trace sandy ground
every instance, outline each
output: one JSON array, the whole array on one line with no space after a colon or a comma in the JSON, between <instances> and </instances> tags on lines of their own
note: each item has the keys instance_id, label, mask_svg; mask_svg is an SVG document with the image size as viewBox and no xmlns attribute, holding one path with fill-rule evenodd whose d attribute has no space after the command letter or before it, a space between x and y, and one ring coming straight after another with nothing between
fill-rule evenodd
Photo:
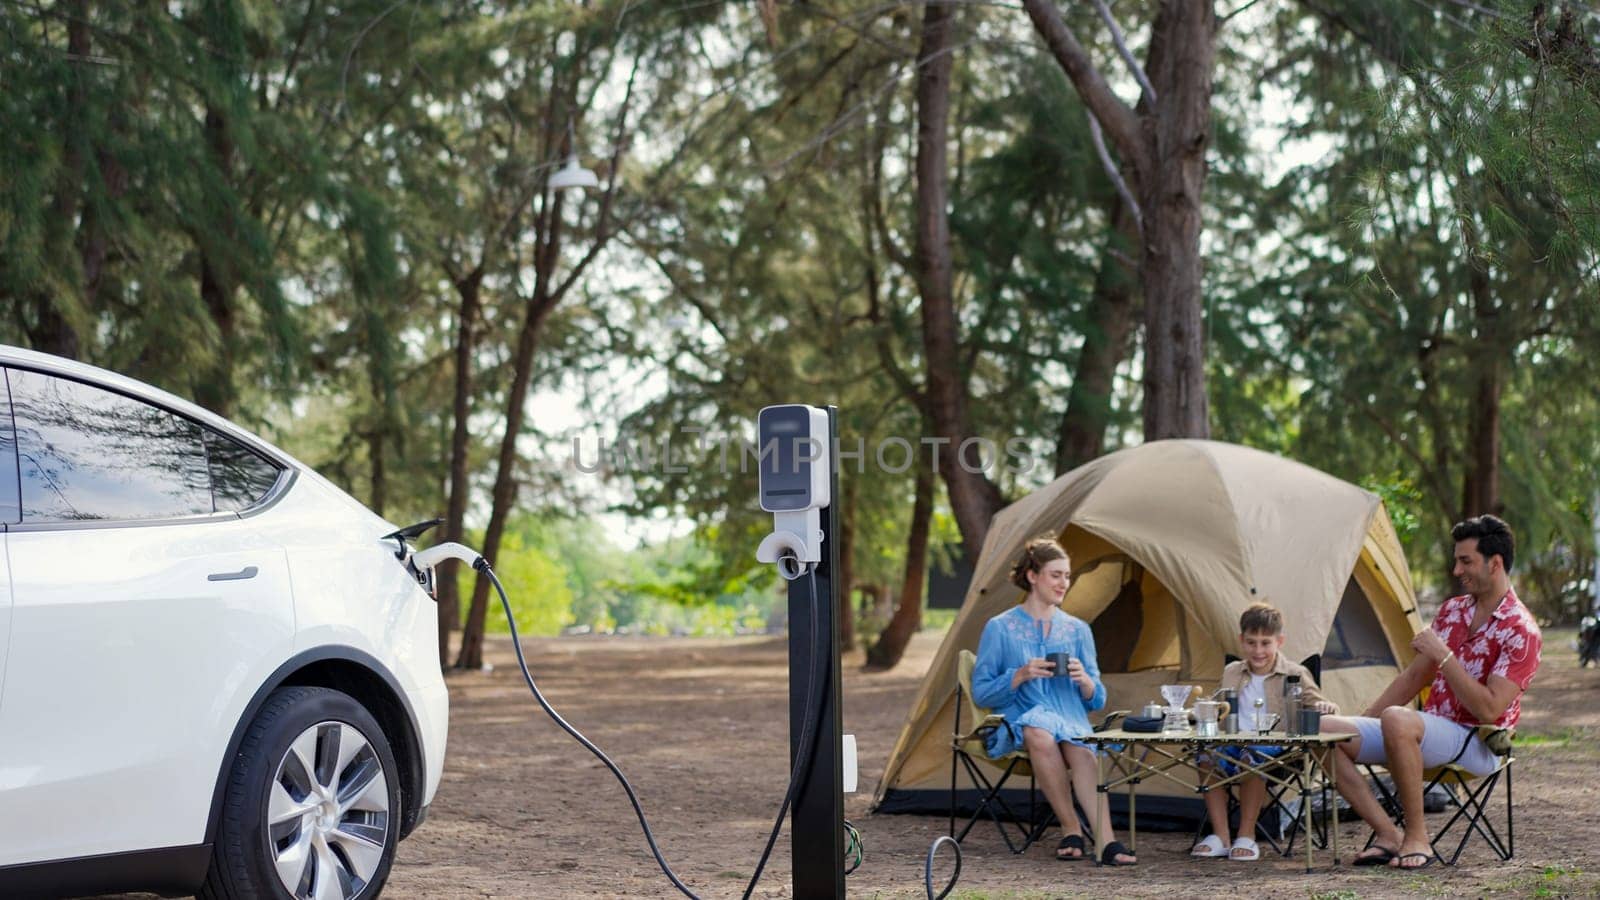
<instances>
[{"instance_id":1,"label":"sandy ground","mask_svg":"<svg viewBox=\"0 0 1600 900\"><path fill-rule=\"evenodd\" d=\"M713 639L577 638L529 640L525 645L541 688L562 714L616 760L640 796L661 849L680 878L702 897L738 897L752 870L784 790L787 768L787 666L785 638ZM1239 891L1254 897L1344 898L1394 896L1600 896L1600 742L1600 669L1577 670L1568 633L1549 633L1543 669L1525 702L1521 732L1534 738L1516 751L1516 857L1502 864L1480 843L1470 845L1457 868L1410 874L1341 866L1304 874L1302 857L1249 864L1188 859L1188 835L1142 833L1140 866L1115 870L1052 861L1053 837L1020 856L1010 854L991 830L975 830L965 843L962 876L952 897L1207 896ZM607 770L547 718L527 693L506 638L488 648L494 671L452 676L450 743L444 778L426 824L400 846L386 898L679 896L652 859L624 793ZM870 815L871 793L940 636L920 634L902 665L888 673L862 674L859 656L845 658L844 729L858 736L862 791L849 798L845 813L863 833L866 861L847 881L853 897L921 897L926 848L947 827L944 818ZM755 895L789 896L791 864L785 830ZM1359 846L1368 832L1349 822L1340 833L1345 848Z\"/></svg>"}]
</instances>

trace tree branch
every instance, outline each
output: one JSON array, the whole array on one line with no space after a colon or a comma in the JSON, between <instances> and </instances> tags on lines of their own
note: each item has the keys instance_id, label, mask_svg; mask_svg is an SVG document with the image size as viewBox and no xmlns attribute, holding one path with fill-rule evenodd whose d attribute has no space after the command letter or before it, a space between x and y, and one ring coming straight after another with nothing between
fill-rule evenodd
<instances>
[{"instance_id":1,"label":"tree branch","mask_svg":"<svg viewBox=\"0 0 1600 900\"><path fill-rule=\"evenodd\" d=\"M1056 60L1073 84L1075 89L1116 145L1119 152L1134 170L1135 177L1143 181L1150 169L1149 157L1137 116L1132 109L1115 95L1084 49L1063 21L1053 0L1024 0L1024 6L1037 31Z\"/></svg>"},{"instance_id":2,"label":"tree branch","mask_svg":"<svg viewBox=\"0 0 1600 900\"><path fill-rule=\"evenodd\" d=\"M1127 47L1124 35L1114 19L1104 0L1094 0L1094 5L1110 31L1116 48L1148 99L1148 104L1153 107L1158 101L1157 95L1146 74Z\"/></svg>"},{"instance_id":3,"label":"tree branch","mask_svg":"<svg viewBox=\"0 0 1600 900\"><path fill-rule=\"evenodd\" d=\"M1143 233L1143 222L1142 211L1119 169L1111 157L1105 144L1103 132L1099 122L1092 113L1087 113L1091 136L1098 155L1105 171L1132 215L1136 229L1142 239Z\"/></svg>"}]
</instances>

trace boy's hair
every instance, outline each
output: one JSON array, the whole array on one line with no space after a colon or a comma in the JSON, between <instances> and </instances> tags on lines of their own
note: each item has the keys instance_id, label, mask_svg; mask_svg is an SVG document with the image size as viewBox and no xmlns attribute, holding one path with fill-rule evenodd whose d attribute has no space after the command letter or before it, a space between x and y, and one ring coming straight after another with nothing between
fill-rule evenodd
<instances>
[{"instance_id":1,"label":"boy's hair","mask_svg":"<svg viewBox=\"0 0 1600 900\"><path fill-rule=\"evenodd\" d=\"M1513 563L1515 542L1513 533L1507 524L1497 516L1487 514L1467 519L1454 525L1451 534L1454 541L1459 542L1471 538L1476 539L1477 550L1485 560L1496 555L1501 557L1504 570L1509 574Z\"/></svg>"},{"instance_id":2,"label":"boy's hair","mask_svg":"<svg viewBox=\"0 0 1600 900\"><path fill-rule=\"evenodd\" d=\"M1030 540L1025 547L1022 555L1014 565L1011 574L1011 581L1023 591L1031 590L1031 586L1027 576L1029 572L1038 573L1046 563L1059 559L1069 559L1068 554L1053 537L1046 535Z\"/></svg>"},{"instance_id":3,"label":"boy's hair","mask_svg":"<svg viewBox=\"0 0 1600 900\"><path fill-rule=\"evenodd\" d=\"M1269 604L1257 603L1246 609L1241 616L1240 629L1242 634L1259 633L1277 635L1283 633L1283 617L1281 612Z\"/></svg>"}]
</instances>

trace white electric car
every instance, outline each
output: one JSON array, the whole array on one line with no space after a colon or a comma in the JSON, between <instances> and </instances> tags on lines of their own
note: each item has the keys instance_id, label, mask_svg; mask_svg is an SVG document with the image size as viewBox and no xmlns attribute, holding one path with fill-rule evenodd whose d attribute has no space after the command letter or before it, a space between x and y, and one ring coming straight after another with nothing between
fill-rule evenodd
<instances>
[{"instance_id":1,"label":"white electric car","mask_svg":"<svg viewBox=\"0 0 1600 900\"><path fill-rule=\"evenodd\" d=\"M380 892L399 842L422 820L439 782L445 753L448 701L437 657L436 608L396 528L300 463L223 419L147 385L95 368L16 348L0 347L0 704L0 897L148 890L215 897L369 898Z\"/></svg>"}]
</instances>

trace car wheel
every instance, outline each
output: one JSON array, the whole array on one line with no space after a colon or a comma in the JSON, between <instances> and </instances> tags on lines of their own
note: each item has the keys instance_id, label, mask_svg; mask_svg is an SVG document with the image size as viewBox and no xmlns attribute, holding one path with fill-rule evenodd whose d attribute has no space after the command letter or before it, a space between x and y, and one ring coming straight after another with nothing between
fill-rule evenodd
<instances>
[{"instance_id":1,"label":"car wheel","mask_svg":"<svg viewBox=\"0 0 1600 900\"><path fill-rule=\"evenodd\" d=\"M293 897L308 900L356 900L377 896L387 877L399 837L400 809L397 767L387 739L373 716L351 696L328 688L294 686L274 690L248 728L226 785L221 818L206 883L200 896L210 900Z\"/></svg>"}]
</instances>

